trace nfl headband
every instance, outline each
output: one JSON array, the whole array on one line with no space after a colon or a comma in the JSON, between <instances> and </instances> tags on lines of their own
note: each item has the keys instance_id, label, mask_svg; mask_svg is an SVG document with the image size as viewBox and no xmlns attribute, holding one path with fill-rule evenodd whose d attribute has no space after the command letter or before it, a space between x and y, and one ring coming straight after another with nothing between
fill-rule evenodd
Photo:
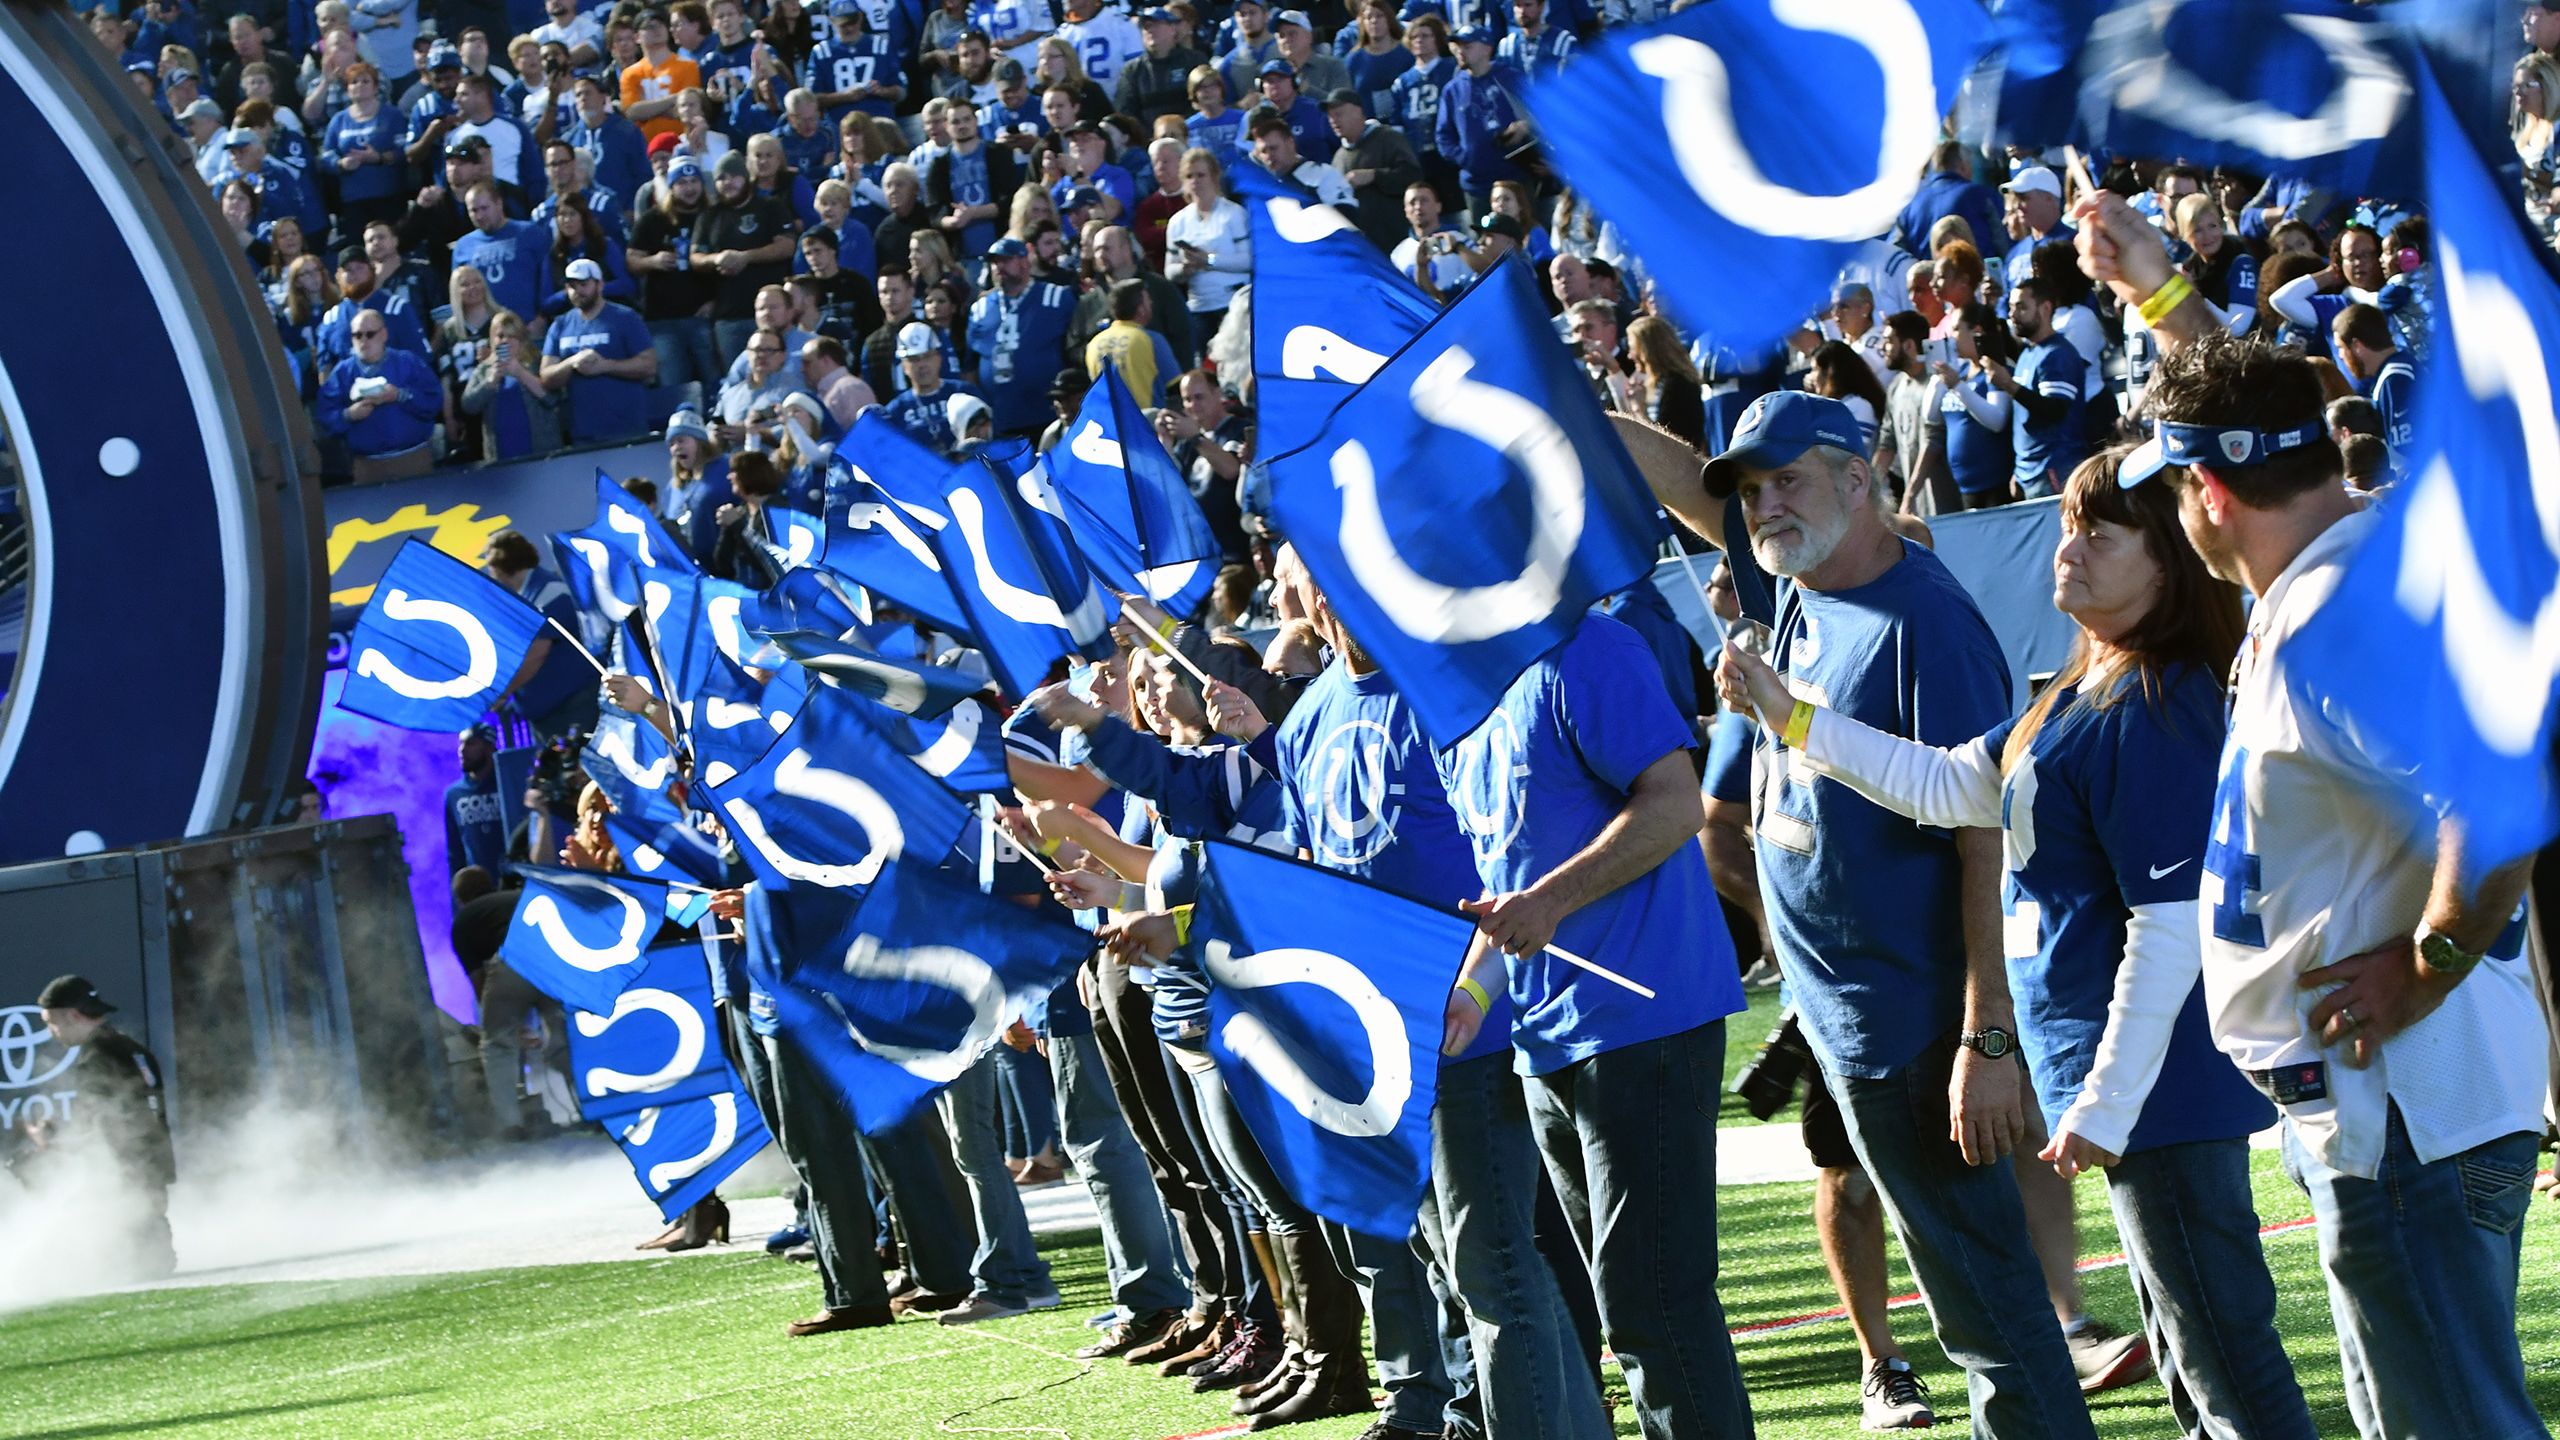
<instances>
[{"instance_id":1,"label":"nfl headband","mask_svg":"<svg viewBox=\"0 0 2560 1440\"><path fill-rule=\"evenodd\" d=\"M2298 428L2271 432L2235 427L2157 421L2153 437L2128 454L2118 470L2119 486L2126 489L2145 482L2165 467L2201 464L2225 468L2242 468L2262 464L2279 455L2313 442L2323 433L2322 421L2315 419Z\"/></svg>"}]
</instances>

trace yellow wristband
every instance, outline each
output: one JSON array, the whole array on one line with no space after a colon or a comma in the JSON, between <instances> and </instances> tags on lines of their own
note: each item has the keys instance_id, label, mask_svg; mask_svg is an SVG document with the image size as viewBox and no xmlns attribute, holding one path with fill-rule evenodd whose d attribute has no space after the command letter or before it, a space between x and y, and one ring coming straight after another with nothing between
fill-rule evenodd
<instances>
[{"instance_id":1,"label":"yellow wristband","mask_svg":"<svg viewBox=\"0 0 2560 1440\"><path fill-rule=\"evenodd\" d=\"M2195 293L2193 286L2183 273L2173 273L2172 277L2139 305L2138 312L2146 326L2156 327L2165 316Z\"/></svg>"},{"instance_id":2,"label":"yellow wristband","mask_svg":"<svg viewBox=\"0 0 2560 1440\"><path fill-rule=\"evenodd\" d=\"M1049 837L1041 840L1038 845L1038 853L1045 858L1054 859L1064 843L1063 837Z\"/></svg>"},{"instance_id":3,"label":"yellow wristband","mask_svg":"<svg viewBox=\"0 0 2560 1440\"><path fill-rule=\"evenodd\" d=\"M1804 746L1816 708L1810 701L1798 699L1781 733L1782 743L1789 749L1801 750Z\"/></svg>"},{"instance_id":4,"label":"yellow wristband","mask_svg":"<svg viewBox=\"0 0 2560 1440\"><path fill-rule=\"evenodd\" d=\"M1168 614L1155 629L1155 633L1163 640L1170 642L1178 625L1178 621Z\"/></svg>"},{"instance_id":5,"label":"yellow wristband","mask_svg":"<svg viewBox=\"0 0 2560 1440\"><path fill-rule=\"evenodd\" d=\"M1190 934L1194 907L1186 905L1174 909L1170 912L1173 919L1177 945L1187 945Z\"/></svg>"},{"instance_id":6,"label":"yellow wristband","mask_svg":"<svg viewBox=\"0 0 2560 1440\"><path fill-rule=\"evenodd\" d=\"M1472 978L1461 976L1454 987L1461 992L1466 994L1476 1002L1483 1013L1490 1014L1491 1000L1485 988Z\"/></svg>"}]
</instances>

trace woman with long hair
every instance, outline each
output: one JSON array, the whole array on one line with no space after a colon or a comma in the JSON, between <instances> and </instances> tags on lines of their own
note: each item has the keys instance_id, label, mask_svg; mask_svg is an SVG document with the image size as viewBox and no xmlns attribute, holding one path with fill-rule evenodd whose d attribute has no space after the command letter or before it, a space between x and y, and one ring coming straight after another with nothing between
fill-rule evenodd
<instances>
[{"instance_id":1,"label":"woman with long hair","mask_svg":"<svg viewBox=\"0 0 2560 1440\"><path fill-rule=\"evenodd\" d=\"M1627 329L1627 346L1632 367L1628 380L1628 399L1649 419L1705 453L1713 449L1706 436L1702 380L1673 324L1655 314L1639 316Z\"/></svg>"},{"instance_id":2,"label":"woman with long hair","mask_svg":"<svg viewBox=\"0 0 2560 1440\"><path fill-rule=\"evenodd\" d=\"M1341 55L1367 115L1390 124L1394 123L1394 83L1398 77L1416 67L1415 53L1404 44L1404 30L1391 0L1361 0L1355 20L1357 43Z\"/></svg>"},{"instance_id":3,"label":"woman with long hair","mask_svg":"<svg viewBox=\"0 0 2560 1440\"><path fill-rule=\"evenodd\" d=\"M495 317L503 311L494 303L484 273L473 265L456 266L449 279L449 311L430 335L430 349L444 392L449 445L459 453L478 454L480 449L476 420L466 415L460 407L462 391L479 365Z\"/></svg>"},{"instance_id":4,"label":"woman with long hair","mask_svg":"<svg viewBox=\"0 0 2560 1440\"><path fill-rule=\"evenodd\" d=\"M538 378L539 351L530 338L525 322L512 312L501 309L492 318L478 364L468 373L458 402L462 413L477 421L480 435L479 459L490 461L512 459L556 449L562 444L558 402Z\"/></svg>"},{"instance_id":5,"label":"woman with long hair","mask_svg":"<svg viewBox=\"0 0 2560 1440\"><path fill-rule=\"evenodd\" d=\"M2009 330L1990 305L1975 302L1950 313L1960 368L1941 363L1933 367L1935 379L1928 402L1943 418L1948 463L1965 510L1987 508L2009 501L2015 472L2009 396L1992 384L1984 360L2013 365L2018 348Z\"/></svg>"},{"instance_id":6,"label":"woman with long hair","mask_svg":"<svg viewBox=\"0 0 2560 1440\"><path fill-rule=\"evenodd\" d=\"M1037 97L1053 89L1065 89L1075 96L1078 120L1098 122L1112 112L1110 95L1086 73L1073 46L1066 38L1053 34L1039 41L1030 91Z\"/></svg>"},{"instance_id":7,"label":"woman with long hair","mask_svg":"<svg viewBox=\"0 0 2560 1440\"><path fill-rule=\"evenodd\" d=\"M2522 166L2526 208L2534 220L2548 233L2553 219L2554 180L2560 179L2560 147L2555 147L2555 119L2560 119L2560 61L2536 49L2516 60L2511 77L2511 141Z\"/></svg>"},{"instance_id":8,"label":"woman with long hair","mask_svg":"<svg viewBox=\"0 0 2560 1440\"><path fill-rule=\"evenodd\" d=\"M1823 341L1813 353L1804 386L1808 392L1842 401L1857 420L1866 458L1872 458L1887 404L1885 392L1869 365L1855 347L1839 340Z\"/></svg>"},{"instance_id":9,"label":"woman with long hair","mask_svg":"<svg viewBox=\"0 0 2560 1440\"><path fill-rule=\"evenodd\" d=\"M265 258L257 273L260 286L271 308L280 309L286 294L286 278L294 262L307 254L306 238L299 217L280 214L267 229Z\"/></svg>"},{"instance_id":10,"label":"woman with long hair","mask_svg":"<svg viewBox=\"0 0 2560 1440\"><path fill-rule=\"evenodd\" d=\"M274 307L281 338L288 352L296 358L296 369L310 383L305 387L315 393L318 377L313 369L323 319L342 299L334 278L317 256L305 254L292 261L284 274L280 302Z\"/></svg>"},{"instance_id":11,"label":"woman with long hair","mask_svg":"<svg viewBox=\"0 0 2560 1440\"><path fill-rule=\"evenodd\" d=\"M254 267L264 267L265 243L258 233L258 223L262 206L258 190L245 179L236 178L224 183L218 195L218 206L222 217L243 253L249 256Z\"/></svg>"},{"instance_id":12,"label":"woman with long hair","mask_svg":"<svg viewBox=\"0 0 2560 1440\"><path fill-rule=\"evenodd\" d=\"M757 194L786 201L804 229L817 223L813 183L790 166L778 136L767 132L749 138L744 149L751 182Z\"/></svg>"},{"instance_id":13,"label":"woman with long hair","mask_svg":"<svg viewBox=\"0 0 2560 1440\"><path fill-rule=\"evenodd\" d=\"M566 313L570 302L565 290L565 270L574 259L594 259L605 273L603 296L609 301L628 306L638 300L638 287L627 266L625 245L615 240L591 214L584 194L560 196L551 221L552 238L540 312L547 318Z\"/></svg>"},{"instance_id":14,"label":"woman with long hair","mask_svg":"<svg viewBox=\"0 0 2560 1440\"><path fill-rule=\"evenodd\" d=\"M2198 896L2225 726L2224 677L2244 635L2238 591L2214 577L2186 539L2168 482L2120 487L2121 449L2085 460L2066 485L2053 602L2079 629L2069 660L2024 714L1953 750L1921 745L1796 697L1768 664L1730 644L1717 671L1723 697L1787 736L1791 760L1925 826L2002 828L2009 868L2004 888L2009 982L2050 1140L2038 1155L2065 1177L2103 1168L2141 1311L2182 1432L2263 1440L2306 1440L2316 1433L2274 1324L2275 1302L2252 1201L2247 1137L2273 1121L2273 1110L2214 1044L2204 1016Z\"/></svg>"}]
</instances>

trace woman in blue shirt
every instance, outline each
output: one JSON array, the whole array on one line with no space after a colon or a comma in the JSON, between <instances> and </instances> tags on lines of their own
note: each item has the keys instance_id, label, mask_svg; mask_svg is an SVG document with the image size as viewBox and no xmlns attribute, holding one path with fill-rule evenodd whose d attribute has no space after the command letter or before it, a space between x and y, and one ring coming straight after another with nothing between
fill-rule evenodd
<instances>
[{"instance_id":1,"label":"woman in blue shirt","mask_svg":"<svg viewBox=\"0 0 2560 1440\"><path fill-rule=\"evenodd\" d=\"M1342 50L1342 57L1367 114L1388 123L1395 123L1394 86L1396 79L1416 67L1415 53L1404 44L1404 36L1390 0L1362 0L1357 17L1357 43Z\"/></svg>"},{"instance_id":2,"label":"woman in blue shirt","mask_svg":"<svg viewBox=\"0 0 2560 1440\"><path fill-rule=\"evenodd\" d=\"M1405 44L1413 56L1413 65L1390 82L1391 106L1378 118L1402 126L1430 179L1446 193L1455 195L1458 177L1454 161L1440 155L1437 142L1440 95L1459 70L1450 53L1448 27L1438 14L1426 14L1415 17L1404 29Z\"/></svg>"},{"instance_id":3,"label":"woman in blue shirt","mask_svg":"<svg viewBox=\"0 0 2560 1440\"><path fill-rule=\"evenodd\" d=\"M2069 661L2025 714L1954 750L1925 747L1815 706L1803 722L1784 680L1764 662L1728 645L1718 678L1728 700L1787 730L1802 764L1925 826L2002 828L2007 859L2003 929L2023 1048L2051 1139L2038 1155L2066 1177L2103 1167L2145 1324L2183 1434L2303 1440L2316 1434L2274 1326L2274 1299L2251 1196L2247 1137L2273 1121L2273 1110L2214 1045L2204 1019L2197 897L2225 723L2221 680L2243 636L2237 591L2213 577L2183 535L2171 486L2118 487L2119 449L2083 461L2063 494L2063 538L2054 558L2055 604L2081 628Z\"/></svg>"},{"instance_id":4,"label":"woman in blue shirt","mask_svg":"<svg viewBox=\"0 0 2560 1440\"><path fill-rule=\"evenodd\" d=\"M335 179L340 234L358 237L374 219L399 221L414 191L406 187L405 118L382 101L380 73L371 63L357 62L342 72L349 98L347 106L328 120L321 149L321 163Z\"/></svg>"},{"instance_id":5,"label":"woman in blue shirt","mask_svg":"<svg viewBox=\"0 0 2560 1440\"><path fill-rule=\"evenodd\" d=\"M2007 502L2014 469L2010 397L1993 385L1983 362L1986 357L2008 365L2016 360L2016 346L2006 326L1987 303L1967 303L1953 332L1963 369L1941 363L1933 367L1937 379L1928 401L1943 419L1948 462L1966 509L1985 508Z\"/></svg>"},{"instance_id":6,"label":"woman in blue shirt","mask_svg":"<svg viewBox=\"0 0 2560 1440\"><path fill-rule=\"evenodd\" d=\"M565 290L565 270L571 261L581 258L594 259L606 274L603 295L608 302L628 306L635 303L639 290L626 265L626 246L613 239L591 213L582 195L561 196L550 222L552 236L539 313L553 319L567 312L570 302Z\"/></svg>"}]
</instances>

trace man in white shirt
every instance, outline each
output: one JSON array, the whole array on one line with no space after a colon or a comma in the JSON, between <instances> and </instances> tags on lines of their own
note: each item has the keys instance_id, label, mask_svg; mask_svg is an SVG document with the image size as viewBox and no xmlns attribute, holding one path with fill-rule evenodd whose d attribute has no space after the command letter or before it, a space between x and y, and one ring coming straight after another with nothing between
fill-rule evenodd
<instances>
[{"instance_id":1,"label":"man in white shirt","mask_svg":"<svg viewBox=\"0 0 2560 1440\"><path fill-rule=\"evenodd\" d=\"M1144 42L1136 23L1124 9L1105 9L1100 0L1067 0L1063 7L1068 18L1056 31L1071 44L1088 77L1107 92L1115 86L1121 68L1144 52Z\"/></svg>"},{"instance_id":2,"label":"man in white shirt","mask_svg":"<svg viewBox=\"0 0 2560 1440\"><path fill-rule=\"evenodd\" d=\"M2261 347L2224 344L2212 306L2192 296L2156 319L2165 352L2148 391L2159 434L2125 461L2120 482L2176 485L2185 529L2210 566L2257 597L2240 654L2201 891L2206 1001L2216 1041L2282 1110L2286 1167L2312 1198L2351 1414L2366 1440L2423 1435L2548 1437L2527 1392L2516 1332L2516 1289L2549 1061L2515 922L2531 859L2485 873L2464 863L2461 816L2435 821L2351 724L2289 672L2287 642L2337 589L2352 550L2371 524L2341 484L2341 461L2323 423L2321 383L2309 362ZM2084 264L2137 307L2173 275L2157 232L2116 196L2085 207Z\"/></svg>"},{"instance_id":3,"label":"man in white shirt","mask_svg":"<svg viewBox=\"0 0 2560 1440\"><path fill-rule=\"evenodd\" d=\"M1405 190L1404 212L1412 232L1394 248L1390 258L1400 272L1413 277L1428 256L1432 285L1441 290L1453 290L1463 285L1474 273L1462 254L1467 236L1462 229L1445 223L1439 194L1427 180L1417 180Z\"/></svg>"}]
</instances>

